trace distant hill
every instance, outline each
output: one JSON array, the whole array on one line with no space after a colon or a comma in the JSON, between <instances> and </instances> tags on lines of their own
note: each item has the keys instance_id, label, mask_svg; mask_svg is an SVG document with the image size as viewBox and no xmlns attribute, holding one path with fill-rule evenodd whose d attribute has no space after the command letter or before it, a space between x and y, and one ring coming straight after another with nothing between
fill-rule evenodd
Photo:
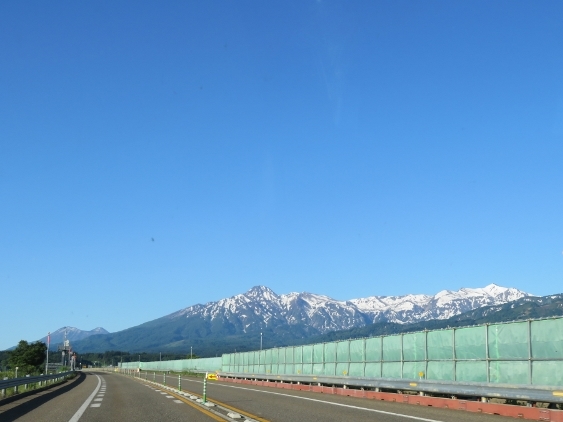
<instances>
[{"instance_id":1,"label":"distant hill","mask_svg":"<svg viewBox=\"0 0 563 422\"><path fill-rule=\"evenodd\" d=\"M51 345L62 344L64 340L66 332L66 337L72 344L76 341L82 340L90 336L100 334L109 334L109 332L102 327L98 327L88 331L79 329L74 327L67 326L58 329L50 334L50 341ZM42 338L39 340L47 344L47 336L46 336Z\"/></svg>"},{"instance_id":2,"label":"distant hill","mask_svg":"<svg viewBox=\"0 0 563 422\"><path fill-rule=\"evenodd\" d=\"M403 326L430 320L444 320L468 311L491 305L501 305L530 295L519 290L491 284L482 288L464 288L457 291L444 290L434 295L377 296L341 301L322 295L304 292L278 295L266 286L256 286L245 293L213 302L191 306L161 318L115 333L100 335L92 335L83 340L72 342L76 351L101 352L108 350L119 350L131 352L188 352L191 346L200 356L213 356L217 353L257 349L260 344L260 332L263 333L264 347L270 347L307 342L312 338L343 330L369 330L369 326L380 324L384 327Z\"/></svg>"}]
</instances>

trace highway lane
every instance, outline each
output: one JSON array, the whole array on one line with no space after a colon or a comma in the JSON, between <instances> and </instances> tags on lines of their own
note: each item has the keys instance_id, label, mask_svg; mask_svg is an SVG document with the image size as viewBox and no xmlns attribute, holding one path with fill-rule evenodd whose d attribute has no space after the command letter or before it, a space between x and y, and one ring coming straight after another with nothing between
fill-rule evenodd
<instances>
[{"instance_id":1,"label":"highway lane","mask_svg":"<svg viewBox=\"0 0 563 422\"><path fill-rule=\"evenodd\" d=\"M47 394L33 395L7 405L0 405L0 421L49 422L148 421L152 422L157 421L173 422L178 421L208 422L221 419L212 414L207 414L189 405L170 394L159 389L151 388L130 378L110 373L85 371L71 387L57 392L53 391Z\"/></svg>"},{"instance_id":2,"label":"highway lane","mask_svg":"<svg viewBox=\"0 0 563 422\"><path fill-rule=\"evenodd\" d=\"M108 421L183 421L206 422L223 419L194 404L190 399L160 387L148 384L141 379L110 372L84 372L74 384L56 391L27 398L17 405L13 403L7 406L0 405L0 421L22 421L85 422ZM415 421L438 422L501 422L509 418L451 410L417 406L301 391L284 390L214 381L208 381L208 399L243 414L247 413L252 419L265 422L330 421L387 422L408 422ZM201 395L203 386L201 378L185 377L181 378L182 390ZM167 386L177 387L179 377L168 375ZM162 376L157 375L156 380L162 382ZM152 380L152 372L148 378Z\"/></svg>"},{"instance_id":3,"label":"highway lane","mask_svg":"<svg viewBox=\"0 0 563 422\"><path fill-rule=\"evenodd\" d=\"M0 404L0 421L11 421L16 420L26 422L31 422L43 420L57 422L68 422L73 416L82 403L85 401L97 385L98 381L96 377L78 373L77 378L66 383L23 398L18 398L14 397L15 401Z\"/></svg>"},{"instance_id":4,"label":"highway lane","mask_svg":"<svg viewBox=\"0 0 563 422\"><path fill-rule=\"evenodd\" d=\"M288 422L307 421L315 422L351 420L361 422L413 422L417 421L436 422L467 422L471 421L484 422L499 422L513 420L512 418L422 406L415 406L406 404L380 401L358 398L290 390L281 390L258 386L242 385L216 381L208 381L207 399L234 406L270 421L284 421ZM202 379L183 376L181 381L182 389L202 394ZM167 379L167 385L177 387L177 376L169 375ZM157 375L156 380L162 382L162 378ZM148 378L152 379L152 372Z\"/></svg>"}]
</instances>

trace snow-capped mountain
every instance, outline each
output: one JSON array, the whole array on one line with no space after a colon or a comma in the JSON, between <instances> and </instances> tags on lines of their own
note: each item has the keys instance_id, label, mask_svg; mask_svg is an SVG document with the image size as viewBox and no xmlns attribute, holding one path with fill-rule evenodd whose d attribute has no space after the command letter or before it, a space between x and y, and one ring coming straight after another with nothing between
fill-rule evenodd
<instances>
[{"instance_id":1,"label":"snow-capped mountain","mask_svg":"<svg viewBox=\"0 0 563 422\"><path fill-rule=\"evenodd\" d=\"M58 329L50 334L50 341L51 345L63 343L66 334L66 338L72 342L84 339L93 335L100 334L108 334L108 331L101 327L94 328L93 330L87 331L72 327L67 326ZM46 336L39 340L47 344L47 336Z\"/></svg>"},{"instance_id":2,"label":"snow-capped mountain","mask_svg":"<svg viewBox=\"0 0 563 422\"><path fill-rule=\"evenodd\" d=\"M303 292L278 295L266 286L258 286L251 288L248 292L214 302L192 306L171 314L167 318L173 319L198 317L208 321L222 322L231 325L235 331L247 332L284 325L305 327L310 332L325 333L329 331L342 330L382 321L394 322L402 324L435 319L445 319L484 306L504 304L530 295L514 288L507 288L491 284L483 288L463 288L457 291L444 290L434 295L374 296L344 301L338 301L327 296Z\"/></svg>"},{"instance_id":3,"label":"snow-capped mountain","mask_svg":"<svg viewBox=\"0 0 563 422\"><path fill-rule=\"evenodd\" d=\"M447 319L489 305L500 305L494 307L500 309L503 305L521 298L534 298L527 293L511 288L505 288L492 284L483 288L470 289L466 288L455 291L442 291L434 295L377 296L341 301L322 295L310 293L291 293L279 295L265 286L255 286L245 293L205 304L197 304L168 315L119 332L94 336L72 343L77 351L127 350L132 351L173 351L184 352L193 348L194 352L210 355L237 350L254 350L261 345L262 336L265 348L301 342L308 338L343 330L344 335L350 335L345 330L376 327L378 322L391 322L403 324L407 327L412 323L434 320L451 321Z\"/></svg>"}]
</instances>

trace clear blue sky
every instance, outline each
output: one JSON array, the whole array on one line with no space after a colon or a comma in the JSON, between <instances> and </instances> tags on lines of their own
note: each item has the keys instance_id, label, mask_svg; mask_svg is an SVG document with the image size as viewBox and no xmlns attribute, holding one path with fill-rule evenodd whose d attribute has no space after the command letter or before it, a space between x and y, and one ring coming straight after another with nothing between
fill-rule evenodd
<instances>
[{"instance_id":1,"label":"clear blue sky","mask_svg":"<svg viewBox=\"0 0 563 422\"><path fill-rule=\"evenodd\" d=\"M373 295L427 293L497 283L541 295L563 292L563 2L557 1L366 1L43 2L5 1L0 3L0 254L2 349L22 339L34 340L66 324L88 330L100 326L115 332L194 304L221 299L262 283L279 293L309 291L344 299Z\"/></svg>"}]
</instances>

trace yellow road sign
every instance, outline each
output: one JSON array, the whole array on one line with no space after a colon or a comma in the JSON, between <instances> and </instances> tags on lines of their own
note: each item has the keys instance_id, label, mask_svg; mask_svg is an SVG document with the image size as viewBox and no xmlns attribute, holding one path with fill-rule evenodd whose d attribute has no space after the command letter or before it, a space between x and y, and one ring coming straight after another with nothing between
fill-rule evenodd
<instances>
[{"instance_id":1,"label":"yellow road sign","mask_svg":"<svg viewBox=\"0 0 563 422\"><path fill-rule=\"evenodd\" d=\"M209 373L207 377L208 380L216 380L218 379L217 374L213 373Z\"/></svg>"}]
</instances>

